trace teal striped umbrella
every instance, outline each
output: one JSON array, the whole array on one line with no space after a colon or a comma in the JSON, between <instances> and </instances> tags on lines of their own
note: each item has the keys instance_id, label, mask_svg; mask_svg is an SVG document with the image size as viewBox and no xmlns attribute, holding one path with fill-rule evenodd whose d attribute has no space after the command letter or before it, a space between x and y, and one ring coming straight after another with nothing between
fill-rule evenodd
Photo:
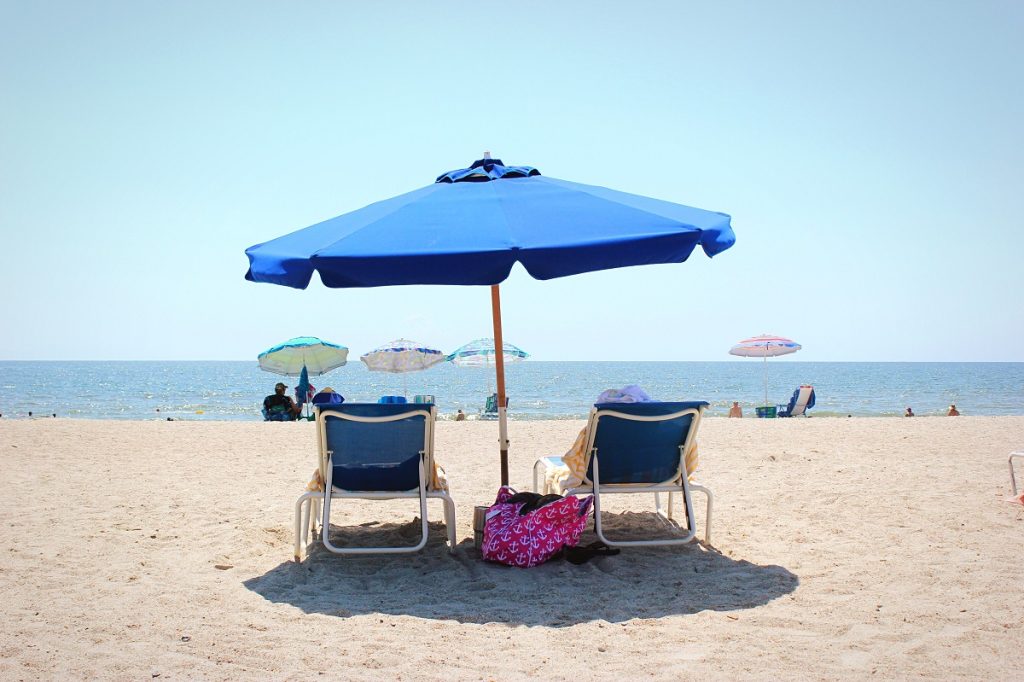
<instances>
[{"instance_id":1,"label":"teal striped umbrella","mask_svg":"<svg viewBox=\"0 0 1024 682\"><path fill-rule=\"evenodd\" d=\"M348 347L324 341L316 337L307 336L290 339L259 354L258 358L260 369L284 376L299 376L305 367L309 375L318 376L347 364Z\"/></svg>"},{"instance_id":2,"label":"teal striped umbrella","mask_svg":"<svg viewBox=\"0 0 1024 682\"><path fill-rule=\"evenodd\" d=\"M494 338L482 338L467 343L447 356L446 360L460 366L492 366L495 362L496 351ZM530 354L510 343L504 342L502 346L503 350L502 356L505 363L517 362L528 358Z\"/></svg>"}]
</instances>

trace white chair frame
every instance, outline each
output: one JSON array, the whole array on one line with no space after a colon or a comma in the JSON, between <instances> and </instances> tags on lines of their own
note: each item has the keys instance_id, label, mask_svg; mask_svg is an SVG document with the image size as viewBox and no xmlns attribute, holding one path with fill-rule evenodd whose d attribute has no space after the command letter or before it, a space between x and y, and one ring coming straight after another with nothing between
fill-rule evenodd
<instances>
[{"instance_id":1,"label":"white chair frame","mask_svg":"<svg viewBox=\"0 0 1024 682\"><path fill-rule=\"evenodd\" d=\"M299 497L295 506L295 538L294 555L296 561L301 561L305 543L315 529L315 518L320 517L320 540L329 551L339 554L389 554L421 551L427 542L429 524L426 499L440 499L443 505L449 552L454 554L456 546L456 518L454 502L445 490L431 490L430 483L434 469L433 454L436 407L411 409L399 414L380 417L363 417L330 410L322 413L318 405L315 409L317 426L319 457L319 470L329 496L323 491L309 491ZM333 452L326 448L326 419L344 419L357 422L376 423L397 421L418 415L424 417L424 449L420 451L420 459L418 467L419 486L407 491L348 491L333 486ZM339 547L330 542L329 532L332 501L341 499L389 500L394 499L419 499L422 538L415 545L394 547Z\"/></svg>"},{"instance_id":2,"label":"white chair frame","mask_svg":"<svg viewBox=\"0 0 1024 682\"><path fill-rule=\"evenodd\" d=\"M1014 459L1020 459L1024 460L1024 451L1015 451L1010 453L1008 460L1009 470L1011 483L1012 495L1016 498L1019 493L1014 471Z\"/></svg>"},{"instance_id":3,"label":"white chair frame","mask_svg":"<svg viewBox=\"0 0 1024 682\"><path fill-rule=\"evenodd\" d=\"M704 493L707 499L705 529L705 543L710 545L713 504L713 493L706 486L689 482L685 469L685 454L689 449L697 433L704 408L692 408L665 415L649 416L633 415L606 408L600 409L592 408L588 422L586 448L593 463L593 480L584 480L581 485L564 491L565 495L594 494L595 531L599 539L609 546L638 546L677 545L689 543L696 536L696 523L690 491L698 491ZM679 446L680 459L676 472L670 480L658 483L616 484L601 485L598 450L594 446L599 420L604 415L633 421L654 422L674 419L690 414L693 418L684 443ZM681 537L647 540L611 540L604 534L601 513L601 494L654 493L656 513L667 520L673 520L673 494L682 493L687 521L687 534ZM541 458L536 461L533 470L534 490L540 492L538 467L543 466L545 470L559 458ZM667 514L662 509L659 495L663 492L668 493ZM560 492L550 489L545 479L543 493Z\"/></svg>"}]
</instances>

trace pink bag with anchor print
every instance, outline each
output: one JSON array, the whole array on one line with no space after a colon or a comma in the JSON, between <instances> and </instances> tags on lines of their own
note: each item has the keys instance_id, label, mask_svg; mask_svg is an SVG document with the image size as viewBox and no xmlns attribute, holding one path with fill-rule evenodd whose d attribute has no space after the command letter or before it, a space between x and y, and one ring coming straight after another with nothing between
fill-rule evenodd
<instances>
[{"instance_id":1,"label":"pink bag with anchor print","mask_svg":"<svg viewBox=\"0 0 1024 682\"><path fill-rule=\"evenodd\" d=\"M577 545L588 520L594 497L564 497L530 510L524 514L519 513L528 504L524 502L509 501L517 493L506 485L499 489L495 503L487 511L483 537L482 552L483 559L520 567L532 567L545 562L565 547L573 547Z\"/></svg>"}]
</instances>

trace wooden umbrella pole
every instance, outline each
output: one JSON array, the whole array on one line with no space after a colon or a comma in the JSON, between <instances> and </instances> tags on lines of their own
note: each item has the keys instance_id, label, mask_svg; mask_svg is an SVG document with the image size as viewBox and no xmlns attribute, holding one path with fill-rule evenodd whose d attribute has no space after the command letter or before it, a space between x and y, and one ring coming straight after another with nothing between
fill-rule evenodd
<instances>
[{"instance_id":1,"label":"wooden umbrella pole","mask_svg":"<svg viewBox=\"0 0 1024 682\"><path fill-rule=\"evenodd\" d=\"M491 285L492 318L494 334L497 395L497 405L499 420L499 442L501 462L501 485L507 486L509 481L508 470L508 451L506 403L503 344L499 285Z\"/></svg>"}]
</instances>

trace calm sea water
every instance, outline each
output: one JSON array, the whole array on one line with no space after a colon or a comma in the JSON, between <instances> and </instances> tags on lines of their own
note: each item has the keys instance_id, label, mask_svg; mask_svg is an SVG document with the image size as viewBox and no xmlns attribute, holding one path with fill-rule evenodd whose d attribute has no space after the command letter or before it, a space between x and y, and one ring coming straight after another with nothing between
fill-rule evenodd
<instances>
[{"instance_id":1,"label":"calm sea water","mask_svg":"<svg viewBox=\"0 0 1024 682\"><path fill-rule=\"evenodd\" d=\"M0 362L0 413L3 419L55 414L59 417L116 419L260 420L260 403L281 377L263 372L252 362L14 362ZM813 416L899 416L908 404L920 416L943 414L951 402L965 415L1024 415L1024 363L826 363L769 361L769 402L784 403L800 383L813 383L818 397ZM582 419L601 390L637 383L658 400L702 399L711 403L710 415L725 415L732 400L739 400L748 416L763 400L762 364L757 362L525 362L506 367L512 419ZM423 392L435 395L442 416L451 416L458 408L476 416L493 386L493 371L442 365L423 372L401 376L371 373L358 361L311 381L318 389L329 385L351 401L371 401L383 394L403 394L405 379L409 396ZM292 387L295 379L284 379Z\"/></svg>"}]
</instances>

